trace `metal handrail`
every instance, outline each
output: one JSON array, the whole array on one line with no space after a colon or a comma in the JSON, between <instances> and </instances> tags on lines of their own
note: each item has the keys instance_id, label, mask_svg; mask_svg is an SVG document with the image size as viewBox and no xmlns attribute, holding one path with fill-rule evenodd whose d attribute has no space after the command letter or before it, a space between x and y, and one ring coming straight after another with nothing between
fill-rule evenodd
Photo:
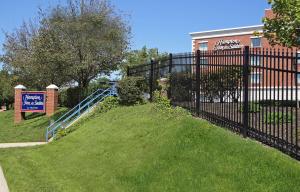
<instances>
[{"instance_id":1,"label":"metal handrail","mask_svg":"<svg viewBox=\"0 0 300 192\"><path fill-rule=\"evenodd\" d=\"M103 91L103 90L104 89L99 89L97 90L83 100L81 102L71 109L57 120L52 124L54 124L58 122L63 118L69 114L70 112L78 107L80 108L80 106L83 102L87 101L91 96L92 98L92 94L93 96L96 92L101 91ZM109 87L108 89L104 90L105 91L109 89L110 89Z\"/></svg>"},{"instance_id":2,"label":"metal handrail","mask_svg":"<svg viewBox=\"0 0 300 192\"><path fill-rule=\"evenodd\" d=\"M69 125L75 121L81 116L88 110L95 105L100 102L104 100L104 98L108 97L109 96L116 96L117 94L115 86L113 84L113 86L107 89L103 90L104 89L99 89L90 95L74 107L49 126L46 128L46 132L45 137L47 142L49 139L49 135L50 133L52 137L54 137L56 132L59 127L65 128ZM68 124L63 127L61 126L69 120L72 119ZM96 100L99 99L98 101L94 103L95 99Z\"/></svg>"}]
</instances>

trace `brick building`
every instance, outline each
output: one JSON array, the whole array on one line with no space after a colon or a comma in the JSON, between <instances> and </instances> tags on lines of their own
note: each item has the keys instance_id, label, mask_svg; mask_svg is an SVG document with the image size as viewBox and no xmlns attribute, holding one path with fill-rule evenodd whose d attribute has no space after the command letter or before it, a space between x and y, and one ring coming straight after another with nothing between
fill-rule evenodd
<instances>
[{"instance_id":1,"label":"brick building","mask_svg":"<svg viewBox=\"0 0 300 192\"><path fill-rule=\"evenodd\" d=\"M263 24L259 25L234 28L220 29L219 30L203 31L190 33L192 40L192 50L193 52L199 49L203 51L208 50L234 49L242 48L244 46L249 46L253 48L271 48L271 46L268 41L268 40L260 36L253 36L254 32L263 32ZM265 17L271 18L273 14L271 10L266 8L265 13ZM226 44L230 44L232 47L225 47ZM274 48L282 48L279 46L275 46Z\"/></svg>"},{"instance_id":2,"label":"brick building","mask_svg":"<svg viewBox=\"0 0 300 192\"><path fill-rule=\"evenodd\" d=\"M282 53L288 50L286 47L278 46L280 45L271 46L266 38L262 36L254 36L255 32L263 33L263 24L258 25L223 29L207 31L203 31L190 33L192 46L192 51L194 52L198 50L203 51L227 51L242 50L245 46L249 46L253 50L257 52L264 50L275 53L279 55L283 55L288 53ZM294 73L286 73L278 74L277 72L269 70L265 70L258 68L250 73L249 81L253 88L257 89L258 87L261 92L265 92L265 99L257 95L253 96L253 100L269 99L286 100L296 100L296 93L291 91L291 89L295 89L300 83L300 74ZM295 59L294 58L300 57L300 53L294 49L289 53L292 58L290 61L284 60L270 62L271 64L267 67L277 68L281 70L295 70L296 66L300 72L300 61ZM260 56L250 56L249 64L252 66L261 66L266 67L268 61L263 60ZM265 9L265 17L270 18L274 17L271 9ZM209 61L205 61L205 57L202 59L209 64Z\"/></svg>"}]
</instances>

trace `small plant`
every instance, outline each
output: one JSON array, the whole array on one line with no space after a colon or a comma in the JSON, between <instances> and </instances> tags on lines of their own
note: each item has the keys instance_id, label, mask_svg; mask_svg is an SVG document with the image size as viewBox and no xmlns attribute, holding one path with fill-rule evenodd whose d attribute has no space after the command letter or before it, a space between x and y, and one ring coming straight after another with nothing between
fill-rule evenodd
<instances>
[{"instance_id":1,"label":"small plant","mask_svg":"<svg viewBox=\"0 0 300 192\"><path fill-rule=\"evenodd\" d=\"M260 112L261 108L260 104L256 102L250 102L248 105L248 112L251 113L255 113ZM243 108L241 108L241 112L243 112Z\"/></svg>"},{"instance_id":2,"label":"small plant","mask_svg":"<svg viewBox=\"0 0 300 192\"><path fill-rule=\"evenodd\" d=\"M294 117L289 113L284 113L272 112L268 114L265 117L265 123L269 124L286 123L291 123L293 121Z\"/></svg>"},{"instance_id":3,"label":"small plant","mask_svg":"<svg viewBox=\"0 0 300 192\"><path fill-rule=\"evenodd\" d=\"M54 137L54 140L58 140L64 137L73 130L70 129L60 128L56 133Z\"/></svg>"},{"instance_id":4,"label":"small plant","mask_svg":"<svg viewBox=\"0 0 300 192\"><path fill-rule=\"evenodd\" d=\"M106 97L96 108L95 113L101 113L106 112L110 110L119 106L119 99L117 97L109 96L111 97Z\"/></svg>"},{"instance_id":5,"label":"small plant","mask_svg":"<svg viewBox=\"0 0 300 192\"><path fill-rule=\"evenodd\" d=\"M153 101L155 105L155 108L158 110L162 110L167 109L172 107L169 99L165 96L161 94L161 92L156 90L156 91L153 92Z\"/></svg>"},{"instance_id":6,"label":"small plant","mask_svg":"<svg viewBox=\"0 0 300 192\"><path fill-rule=\"evenodd\" d=\"M159 91L158 92L157 90L153 92L153 96L154 110L161 112L166 114L166 117L175 117L177 118L189 115L191 114L186 110L180 107L173 107L171 104L170 100L164 95Z\"/></svg>"},{"instance_id":7,"label":"small plant","mask_svg":"<svg viewBox=\"0 0 300 192\"><path fill-rule=\"evenodd\" d=\"M120 100L120 104L127 105L132 105L140 103L144 103L144 91L145 93L148 89L146 82L144 77L137 77L131 76L123 79L118 83L118 92Z\"/></svg>"}]
</instances>

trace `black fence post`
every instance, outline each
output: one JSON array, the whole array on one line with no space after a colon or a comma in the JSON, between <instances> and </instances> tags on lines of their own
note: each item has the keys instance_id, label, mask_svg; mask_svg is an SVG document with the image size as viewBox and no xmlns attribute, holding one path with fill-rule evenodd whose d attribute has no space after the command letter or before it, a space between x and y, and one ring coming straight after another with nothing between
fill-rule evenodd
<instances>
[{"instance_id":1,"label":"black fence post","mask_svg":"<svg viewBox=\"0 0 300 192\"><path fill-rule=\"evenodd\" d=\"M171 85L171 80L172 76L171 75L172 73L173 57L171 53L169 55L169 84L168 93L168 97L171 101L172 94L171 96L171 88L172 90Z\"/></svg>"},{"instance_id":2,"label":"black fence post","mask_svg":"<svg viewBox=\"0 0 300 192\"><path fill-rule=\"evenodd\" d=\"M197 50L196 55L196 90L195 88L196 92L196 113L199 117L200 113L200 50Z\"/></svg>"},{"instance_id":3,"label":"black fence post","mask_svg":"<svg viewBox=\"0 0 300 192\"><path fill-rule=\"evenodd\" d=\"M150 91L149 89L150 93L150 101L152 101L153 91L153 80L154 76L153 78L154 74L154 61L155 60L151 59L151 65L150 72L149 83L149 87Z\"/></svg>"},{"instance_id":4,"label":"black fence post","mask_svg":"<svg viewBox=\"0 0 300 192\"><path fill-rule=\"evenodd\" d=\"M169 55L169 74L173 73L172 72L172 66L173 64L172 59L173 57L171 53Z\"/></svg>"},{"instance_id":5,"label":"black fence post","mask_svg":"<svg viewBox=\"0 0 300 192\"><path fill-rule=\"evenodd\" d=\"M249 102L248 98L249 96L248 92L249 84L249 46L245 46L243 54L244 59L243 62L243 129L242 131L243 137L247 137L248 128L249 124Z\"/></svg>"}]
</instances>

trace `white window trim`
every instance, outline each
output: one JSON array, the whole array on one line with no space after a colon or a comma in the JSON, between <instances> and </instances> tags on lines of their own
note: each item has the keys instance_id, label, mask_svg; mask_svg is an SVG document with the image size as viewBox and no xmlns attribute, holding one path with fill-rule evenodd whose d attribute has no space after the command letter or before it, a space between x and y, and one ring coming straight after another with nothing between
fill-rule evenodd
<instances>
[{"instance_id":1,"label":"white window trim","mask_svg":"<svg viewBox=\"0 0 300 192\"><path fill-rule=\"evenodd\" d=\"M250 39L258 38L262 38L264 36L251 36Z\"/></svg>"},{"instance_id":2,"label":"white window trim","mask_svg":"<svg viewBox=\"0 0 300 192\"><path fill-rule=\"evenodd\" d=\"M254 48L261 48L262 46L262 36L252 36L250 37L251 43L251 47ZM252 43L252 39L257 39L255 38L260 38L260 46L256 46L254 47Z\"/></svg>"},{"instance_id":3,"label":"white window trim","mask_svg":"<svg viewBox=\"0 0 300 192\"><path fill-rule=\"evenodd\" d=\"M208 49L208 41L202 41L198 42L199 47L198 50L203 51L207 51ZM200 44L204 44L205 42L207 44L207 48L205 50L201 50L200 48Z\"/></svg>"},{"instance_id":4,"label":"white window trim","mask_svg":"<svg viewBox=\"0 0 300 192\"><path fill-rule=\"evenodd\" d=\"M296 83L299 84L300 84L300 81L298 81L298 75L299 75L300 78L300 74L297 74L296 75Z\"/></svg>"}]
</instances>

